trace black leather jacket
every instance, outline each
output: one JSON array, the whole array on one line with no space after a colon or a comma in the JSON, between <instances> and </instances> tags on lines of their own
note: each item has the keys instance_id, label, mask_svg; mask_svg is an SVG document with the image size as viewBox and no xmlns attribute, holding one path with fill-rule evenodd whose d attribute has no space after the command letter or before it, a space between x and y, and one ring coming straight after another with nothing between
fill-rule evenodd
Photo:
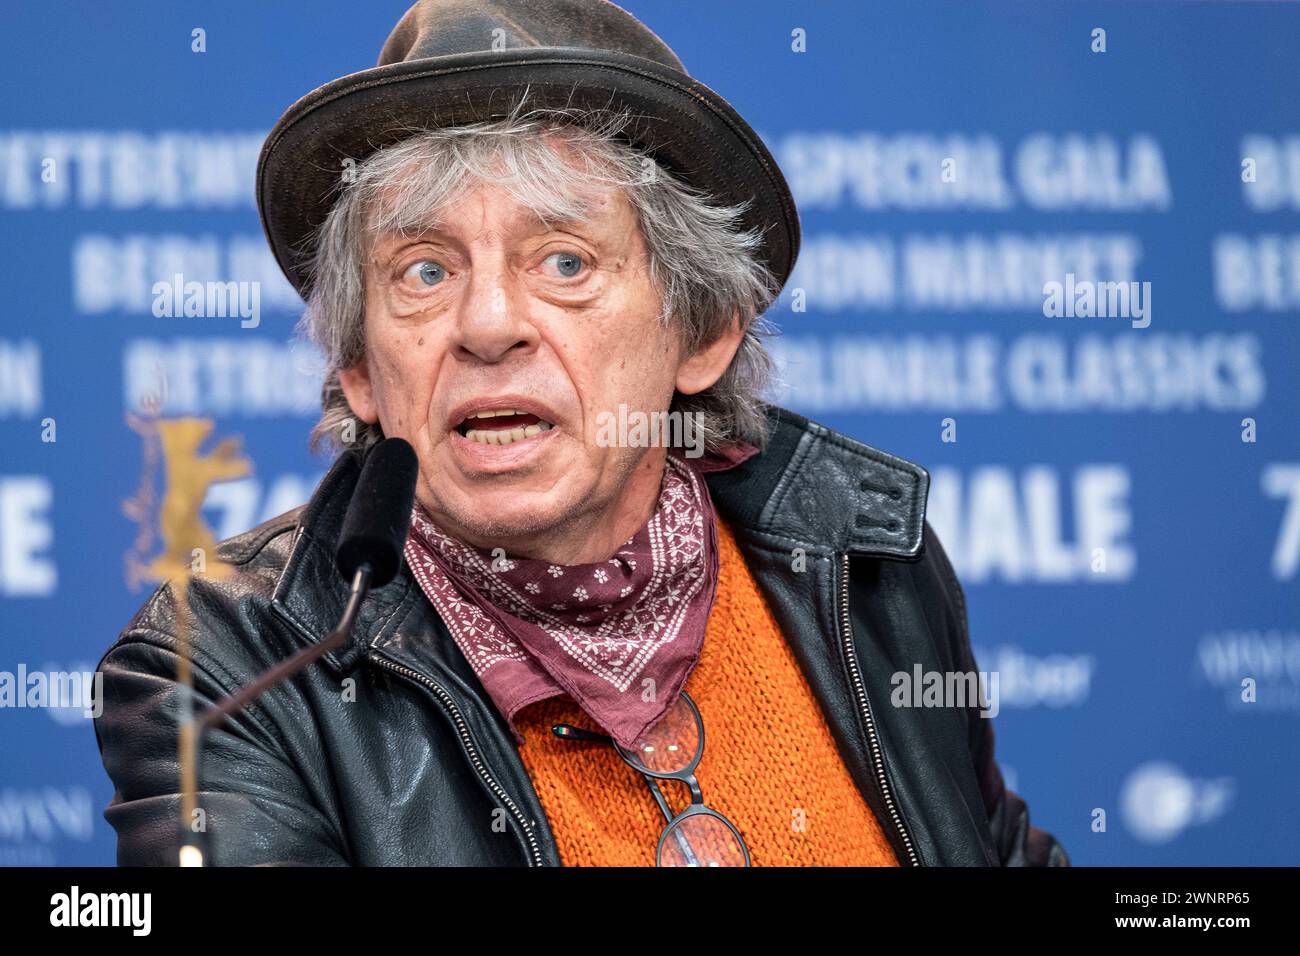
<instances>
[{"instance_id":1,"label":"black leather jacket","mask_svg":"<svg viewBox=\"0 0 1300 956\"><path fill-rule=\"evenodd\" d=\"M972 709L891 707L891 674L920 663L925 671L974 671L962 592L939 543L923 519L929 475L920 467L856 442L789 413L773 409L773 437L767 449L736 469L708 476L715 507L729 522L821 706L843 759L902 862L917 865L1069 865L1066 853L1051 835L1030 825L1026 804L1006 788L995 760L991 722ZM200 788L212 864L560 865L555 840L510 733L438 616L404 566L398 577L366 599L351 646L268 693L209 739ZM333 546L360 467L360 454L345 452L306 505L221 544L218 555L237 572L225 581L198 579L192 590L194 682L199 700L215 701L331 629L339 618L347 591L333 567ZM105 815L118 832L119 864L172 864L179 828L177 725L179 708L173 591L163 585L140 611L102 660L105 706L95 725L102 758L117 791Z\"/></svg>"}]
</instances>

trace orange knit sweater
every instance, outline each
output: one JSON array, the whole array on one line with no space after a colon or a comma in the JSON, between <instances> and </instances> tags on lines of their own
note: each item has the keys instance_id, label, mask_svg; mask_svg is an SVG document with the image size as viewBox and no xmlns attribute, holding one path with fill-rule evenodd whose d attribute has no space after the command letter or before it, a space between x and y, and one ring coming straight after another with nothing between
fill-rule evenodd
<instances>
[{"instance_id":1,"label":"orange knit sweater","mask_svg":"<svg viewBox=\"0 0 1300 956\"><path fill-rule=\"evenodd\" d=\"M728 527L719 519L720 574L717 597L708 625L700 659L685 686L699 707L705 728L705 751L696 772L707 805L727 816L743 834L755 866L796 866L899 865L881 827L848 775L820 709ZM554 832L565 866L653 866L656 843L665 823L641 776L621 760L611 746L558 739L549 730L560 721L594 730L593 722L566 695L529 705L515 719L525 741L520 752ZM661 780L661 788L674 812L681 812L689 798L684 784Z\"/></svg>"}]
</instances>

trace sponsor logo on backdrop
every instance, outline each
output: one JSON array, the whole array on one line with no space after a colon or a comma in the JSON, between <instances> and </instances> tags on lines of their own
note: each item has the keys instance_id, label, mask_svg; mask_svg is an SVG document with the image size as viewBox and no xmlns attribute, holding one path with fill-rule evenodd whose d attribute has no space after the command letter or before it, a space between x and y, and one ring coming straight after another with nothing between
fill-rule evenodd
<instances>
[{"instance_id":1,"label":"sponsor logo on backdrop","mask_svg":"<svg viewBox=\"0 0 1300 956\"><path fill-rule=\"evenodd\" d=\"M1205 633L1198 642L1193 665L1197 676L1220 692L1223 707L1234 713L1269 713L1288 712L1300 714L1300 630L1242 628Z\"/></svg>"},{"instance_id":2,"label":"sponsor logo on backdrop","mask_svg":"<svg viewBox=\"0 0 1300 956\"><path fill-rule=\"evenodd\" d=\"M978 671L937 672L923 670L920 664L914 664L911 671L898 671L891 675L891 704L896 707L938 707L979 708L982 717L995 718L1003 706L1021 709L1040 707L1062 708L1079 706L1088 701L1097 659L1091 655L1034 655L1016 646L1002 645L992 649L973 648L975 659L984 668Z\"/></svg>"},{"instance_id":3,"label":"sponsor logo on backdrop","mask_svg":"<svg viewBox=\"0 0 1300 956\"><path fill-rule=\"evenodd\" d=\"M91 839L97 816L89 789L79 786L63 787L44 786L40 787L0 787L0 866L53 865L58 862L57 846L62 841L85 842Z\"/></svg>"},{"instance_id":4,"label":"sponsor logo on backdrop","mask_svg":"<svg viewBox=\"0 0 1300 956\"><path fill-rule=\"evenodd\" d=\"M1161 845L1172 842L1190 828L1208 825L1226 814L1234 793L1235 783L1231 778L1199 779L1190 777L1174 764L1160 760L1139 765L1127 777L1121 786L1120 805L1122 819L1129 832L1142 843Z\"/></svg>"},{"instance_id":5,"label":"sponsor logo on backdrop","mask_svg":"<svg viewBox=\"0 0 1300 956\"><path fill-rule=\"evenodd\" d=\"M1091 697L1093 676L1097 666L1096 657L1085 654L1063 654L1035 655L1016 645L1000 645L993 648L974 647L975 660L984 668L999 675L1000 701L1003 706L1015 709L1039 707L1060 708L1081 706Z\"/></svg>"}]
</instances>

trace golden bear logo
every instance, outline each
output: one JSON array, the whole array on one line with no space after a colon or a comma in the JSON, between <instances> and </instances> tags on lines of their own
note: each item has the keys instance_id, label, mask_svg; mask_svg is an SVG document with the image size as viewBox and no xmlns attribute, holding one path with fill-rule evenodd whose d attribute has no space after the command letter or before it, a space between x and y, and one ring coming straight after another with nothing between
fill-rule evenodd
<instances>
[{"instance_id":1,"label":"golden bear logo","mask_svg":"<svg viewBox=\"0 0 1300 956\"><path fill-rule=\"evenodd\" d=\"M189 417L168 419L131 416L130 426L146 440L146 477L136 497L125 503L124 512L142 525L135 551L127 556L128 580L135 586L144 581L159 581L198 573L211 578L224 578L227 567L214 559L215 537L200 513L208 488L215 483L245 477L252 473L252 462L241 453L241 439L237 436L223 439L208 453L199 450L215 428L212 419ZM165 480L164 492L155 513L153 478L160 456ZM153 558L144 557L153 545L154 515L163 550Z\"/></svg>"}]
</instances>

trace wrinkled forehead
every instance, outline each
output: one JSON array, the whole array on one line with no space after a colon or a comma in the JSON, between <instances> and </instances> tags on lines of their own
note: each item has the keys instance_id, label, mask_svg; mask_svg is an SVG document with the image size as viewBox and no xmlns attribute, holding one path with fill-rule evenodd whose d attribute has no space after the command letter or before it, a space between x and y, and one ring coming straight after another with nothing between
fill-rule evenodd
<instances>
[{"instance_id":1,"label":"wrinkled forehead","mask_svg":"<svg viewBox=\"0 0 1300 956\"><path fill-rule=\"evenodd\" d=\"M616 175L591 158L579 156L571 145L554 140L533 143L526 149L478 156L451 151L413 158L382 172L371 185L362 212L362 233L368 252L389 239L407 239L446 229L452 209L478 190L492 190L499 201L491 228L506 231L550 229L581 225L597 228L607 223L612 227L631 204Z\"/></svg>"}]
</instances>

